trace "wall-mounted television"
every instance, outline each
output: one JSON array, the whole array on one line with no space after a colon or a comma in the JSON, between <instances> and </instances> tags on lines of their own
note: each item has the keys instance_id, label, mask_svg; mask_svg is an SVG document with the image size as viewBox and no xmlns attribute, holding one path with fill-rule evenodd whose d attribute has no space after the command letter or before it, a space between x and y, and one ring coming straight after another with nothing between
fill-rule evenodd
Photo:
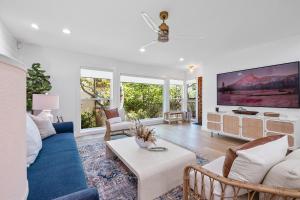
<instances>
[{"instance_id":1,"label":"wall-mounted television","mask_svg":"<svg viewBox=\"0 0 300 200\"><path fill-rule=\"evenodd\" d=\"M225 73L217 74L217 105L238 106L261 107L290 108L300 108L299 75L299 62L288 63L275 65L250 69Z\"/></svg>"}]
</instances>

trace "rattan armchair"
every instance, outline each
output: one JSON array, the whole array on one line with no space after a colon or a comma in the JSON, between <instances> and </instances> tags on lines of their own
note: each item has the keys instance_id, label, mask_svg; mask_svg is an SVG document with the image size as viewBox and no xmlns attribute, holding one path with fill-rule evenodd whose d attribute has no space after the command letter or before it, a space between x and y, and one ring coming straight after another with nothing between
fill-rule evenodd
<instances>
[{"instance_id":1,"label":"rattan armchair","mask_svg":"<svg viewBox=\"0 0 300 200\"><path fill-rule=\"evenodd\" d=\"M214 187L215 183L219 183L222 189L221 196L217 198L222 199L233 199L235 200L240 199L239 193L242 189L247 191L247 194L243 195L243 199L253 200L259 198L263 200L286 199L300 199L300 190L295 190L283 188L273 187L267 186L260 184L252 184L238 181L223 177L205 169L199 165L190 165L185 168L184 173L184 183L183 188L184 196L184 200L202 200L207 199L212 200L216 199L214 193ZM225 191L228 187L232 188L233 193L233 197L229 198L225 198ZM205 178L209 179L210 190L205 192ZM193 185L190 184L191 174L193 177L194 181ZM198 183L197 177L200 177L201 183Z\"/></svg>"}]
</instances>

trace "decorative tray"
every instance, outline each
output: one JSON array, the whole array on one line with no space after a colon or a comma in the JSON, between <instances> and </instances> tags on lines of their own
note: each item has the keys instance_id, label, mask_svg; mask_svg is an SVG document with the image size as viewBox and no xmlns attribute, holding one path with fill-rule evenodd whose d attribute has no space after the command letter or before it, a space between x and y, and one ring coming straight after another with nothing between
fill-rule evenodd
<instances>
[{"instance_id":1,"label":"decorative tray","mask_svg":"<svg viewBox=\"0 0 300 200\"><path fill-rule=\"evenodd\" d=\"M151 147L146 150L151 151L157 151L155 152L161 151L165 151L169 150L165 147Z\"/></svg>"},{"instance_id":2,"label":"decorative tray","mask_svg":"<svg viewBox=\"0 0 300 200\"><path fill-rule=\"evenodd\" d=\"M260 112L254 111L240 110L232 110L233 113L238 114L251 115L255 115L259 113Z\"/></svg>"}]
</instances>

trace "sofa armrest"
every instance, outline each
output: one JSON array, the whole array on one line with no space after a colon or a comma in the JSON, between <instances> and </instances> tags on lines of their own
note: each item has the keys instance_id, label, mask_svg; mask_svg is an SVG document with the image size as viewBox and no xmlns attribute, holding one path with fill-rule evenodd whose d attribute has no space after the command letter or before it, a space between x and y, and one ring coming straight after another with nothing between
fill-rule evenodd
<instances>
[{"instance_id":1,"label":"sofa armrest","mask_svg":"<svg viewBox=\"0 0 300 200\"><path fill-rule=\"evenodd\" d=\"M56 131L56 133L72 133L74 132L73 123L74 122L63 122L61 123L53 123L53 125Z\"/></svg>"},{"instance_id":2,"label":"sofa armrest","mask_svg":"<svg viewBox=\"0 0 300 200\"><path fill-rule=\"evenodd\" d=\"M53 200L99 200L99 196L98 191L94 188L89 188L87 189L81 190L77 192L72 193L61 197L56 198Z\"/></svg>"}]
</instances>

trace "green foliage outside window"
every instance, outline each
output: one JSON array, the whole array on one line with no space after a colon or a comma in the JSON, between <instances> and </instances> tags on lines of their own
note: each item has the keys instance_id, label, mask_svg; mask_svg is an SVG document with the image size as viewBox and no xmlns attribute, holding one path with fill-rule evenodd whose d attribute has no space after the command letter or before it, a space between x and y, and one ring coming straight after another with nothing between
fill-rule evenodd
<instances>
[{"instance_id":1,"label":"green foliage outside window","mask_svg":"<svg viewBox=\"0 0 300 200\"><path fill-rule=\"evenodd\" d=\"M169 89L170 97L170 110L173 111L180 111L181 109L181 103L182 99L183 87L182 85L170 85L170 91Z\"/></svg>"},{"instance_id":2,"label":"green foliage outside window","mask_svg":"<svg viewBox=\"0 0 300 200\"><path fill-rule=\"evenodd\" d=\"M103 111L104 108L108 108L110 104L110 92L111 84L109 79L95 78L81 77L80 81L81 91L81 128L88 128L105 126L105 115Z\"/></svg>"},{"instance_id":3,"label":"green foliage outside window","mask_svg":"<svg viewBox=\"0 0 300 200\"><path fill-rule=\"evenodd\" d=\"M196 116L196 98L197 92L196 83L191 83L187 85L187 89L188 91L187 95L188 99L187 106L187 110L192 113L192 117L195 118Z\"/></svg>"},{"instance_id":4,"label":"green foliage outside window","mask_svg":"<svg viewBox=\"0 0 300 200\"><path fill-rule=\"evenodd\" d=\"M124 96L124 108L127 113L128 119L135 119L154 118L162 116L163 94L163 86L154 84L135 83L131 83L123 82L122 85Z\"/></svg>"}]
</instances>

